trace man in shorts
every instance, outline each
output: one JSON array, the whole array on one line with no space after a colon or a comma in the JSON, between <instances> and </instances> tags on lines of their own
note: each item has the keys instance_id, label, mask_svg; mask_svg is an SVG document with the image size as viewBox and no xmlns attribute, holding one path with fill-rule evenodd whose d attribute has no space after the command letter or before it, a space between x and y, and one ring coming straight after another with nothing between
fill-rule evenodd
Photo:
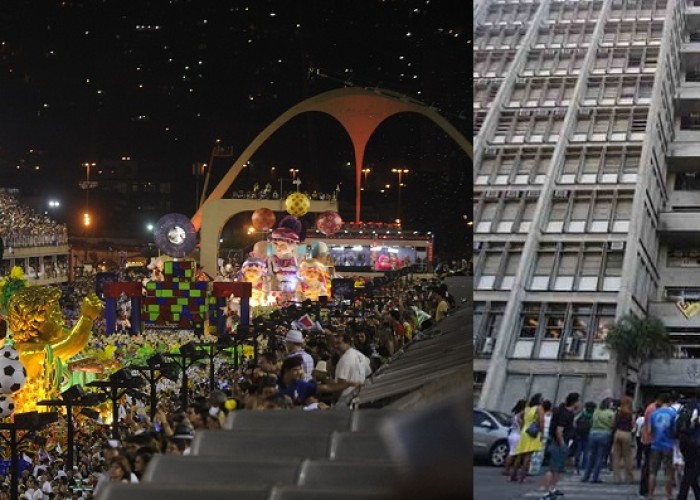
<instances>
[{"instance_id":1,"label":"man in shorts","mask_svg":"<svg viewBox=\"0 0 700 500\"><path fill-rule=\"evenodd\" d=\"M656 484L656 478L659 470L663 464L666 481L666 498L673 498L673 493L675 472L673 463L674 441L674 423L676 416L676 411L669 406L671 397L667 394L663 394L658 398L661 405L658 409L653 412L650 419L650 427L652 439L651 445L648 498L653 498Z\"/></svg>"},{"instance_id":2,"label":"man in shorts","mask_svg":"<svg viewBox=\"0 0 700 500\"><path fill-rule=\"evenodd\" d=\"M565 471L565 466L569 450L569 443L573 440L574 434L574 419L580 395L577 393L570 393L566 398L564 404L559 406L554 412L551 419L549 431L550 442L549 447L549 469L545 476L544 480L543 487L546 492L541 498L541 500L553 500L564 494L556 488L560 474Z\"/></svg>"}]
</instances>

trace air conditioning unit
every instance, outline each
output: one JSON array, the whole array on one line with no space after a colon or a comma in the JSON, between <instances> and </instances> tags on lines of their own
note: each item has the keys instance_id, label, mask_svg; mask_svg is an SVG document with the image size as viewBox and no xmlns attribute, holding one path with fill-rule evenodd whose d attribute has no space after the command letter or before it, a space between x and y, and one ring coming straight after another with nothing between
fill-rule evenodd
<instances>
[{"instance_id":1,"label":"air conditioning unit","mask_svg":"<svg viewBox=\"0 0 700 500\"><path fill-rule=\"evenodd\" d=\"M518 198L520 193L519 191L509 190L505 192L505 198Z\"/></svg>"},{"instance_id":2,"label":"air conditioning unit","mask_svg":"<svg viewBox=\"0 0 700 500\"><path fill-rule=\"evenodd\" d=\"M581 340L577 338L570 337L566 339L565 346L565 350L566 354L578 354L580 350L581 346Z\"/></svg>"},{"instance_id":3,"label":"air conditioning unit","mask_svg":"<svg viewBox=\"0 0 700 500\"><path fill-rule=\"evenodd\" d=\"M611 241L613 242L609 242L609 246L610 250L624 250L625 248L625 242L623 241Z\"/></svg>"},{"instance_id":4,"label":"air conditioning unit","mask_svg":"<svg viewBox=\"0 0 700 500\"><path fill-rule=\"evenodd\" d=\"M529 190L525 192L525 197L528 198L539 198L541 191L535 190Z\"/></svg>"},{"instance_id":5,"label":"air conditioning unit","mask_svg":"<svg viewBox=\"0 0 700 500\"><path fill-rule=\"evenodd\" d=\"M558 190L554 192L554 198L568 198L569 194L570 193L566 190Z\"/></svg>"},{"instance_id":6,"label":"air conditioning unit","mask_svg":"<svg viewBox=\"0 0 700 500\"><path fill-rule=\"evenodd\" d=\"M483 354L491 354L493 351L494 346L495 342L495 339L491 337L485 339L482 347L481 352Z\"/></svg>"}]
</instances>

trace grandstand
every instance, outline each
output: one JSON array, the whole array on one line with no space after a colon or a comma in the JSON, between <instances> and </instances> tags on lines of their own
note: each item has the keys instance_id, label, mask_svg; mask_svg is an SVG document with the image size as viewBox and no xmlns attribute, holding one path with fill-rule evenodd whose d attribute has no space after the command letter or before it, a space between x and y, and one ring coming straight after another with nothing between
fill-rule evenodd
<instances>
[{"instance_id":1,"label":"grandstand","mask_svg":"<svg viewBox=\"0 0 700 500\"><path fill-rule=\"evenodd\" d=\"M18 190L0 189L0 236L2 240L0 247L0 276L6 276L15 265L23 269L29 284L34 285L54 284L68 282L70 270L69 250L67 228L64 224L60 224L44 214L38 214L18 200Z\"/></svg>"},{"instance_id":2,"label":"grandstand","mask_svg":"<svg viewBox=\"0 0 700 500\"><path fill-rule=\"evenodd\" d=\"M150 463L140 484L110 483L100 497L105 500L176 499L308 499L467 498L471 495L470 433L469 382L471 371L472 308L463 304L443 321L418 335L357 392L353 409L338 407L324 411L266 411L242 410L229 413L225 429L196 431L189 456L158 455Z\"/></svg>"}]
</instances>

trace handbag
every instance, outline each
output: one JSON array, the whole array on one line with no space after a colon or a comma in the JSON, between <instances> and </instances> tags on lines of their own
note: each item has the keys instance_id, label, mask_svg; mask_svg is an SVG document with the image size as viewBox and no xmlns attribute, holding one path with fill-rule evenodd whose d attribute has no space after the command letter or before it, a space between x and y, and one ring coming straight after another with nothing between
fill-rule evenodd
<instances>
[{"instance_id":1,"label":"handbag","mask_svg":"<svg viewBox=\"0 0 700 500\"><path fill-rule=\"evenodd\" d=\"M540 432L539 427L537 421L533 421L527 428L525 431L527 435L531 437L532 438L536 438Z\"/></svg>"}]
</instances>

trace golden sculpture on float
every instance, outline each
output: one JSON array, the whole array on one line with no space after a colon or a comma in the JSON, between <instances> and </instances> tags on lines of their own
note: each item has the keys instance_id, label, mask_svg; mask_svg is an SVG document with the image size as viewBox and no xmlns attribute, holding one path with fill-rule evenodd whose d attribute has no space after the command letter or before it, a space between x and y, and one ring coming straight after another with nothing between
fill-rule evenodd
<instances>
[{"instance_id":1,"label":"golden sculpture on float","mask_svg":"<svg viewBox=\"0 0 700 500\"><path fill-rule=\"evenodd\" d=\"M27 286L21 269L14 268L10 276L0 281L0 294L6 320L21 361L27 371L27 382L24 388L14 395L18 412L43 409L36 406L36 401L54 397L58 394L61 375L61 366L85 347L92 331L93 324L105 308L102 302L93 292L87 295L81 303L81 316L73 327L68 329L59 302L62 292L56 288L45 286Z\"/></svg>"}]
</instances>

